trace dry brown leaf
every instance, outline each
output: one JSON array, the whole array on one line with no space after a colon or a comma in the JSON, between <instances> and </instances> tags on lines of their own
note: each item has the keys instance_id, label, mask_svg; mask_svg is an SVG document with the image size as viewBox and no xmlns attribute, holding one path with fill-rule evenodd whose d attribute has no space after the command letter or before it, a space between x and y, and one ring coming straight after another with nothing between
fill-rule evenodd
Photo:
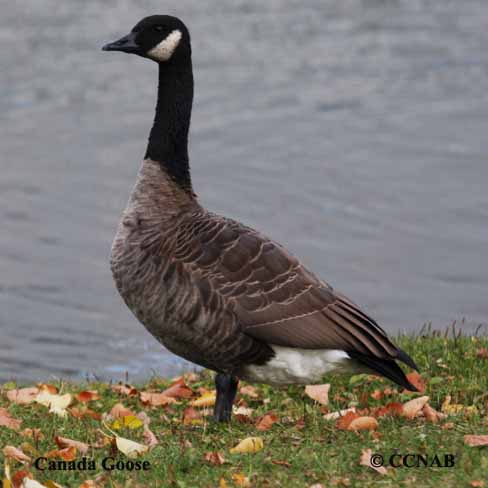
<instances>
[{"instance_id":1,"label":"dry brown leaf","mask_svg":"<svg viewBox=\"0 0 488 488\"><path fill-rule=\"evenodd\" d=\"M184 379L180 377L180 379L172 384L172 385L162 392L162 395L165 395L166 397L179 398L183 398L187 399L193 397L194 393L185 383Z\"/></svg>"},{"instance_id":2,"label":"dry brown leaf","mask_svg":"<svg viewBox=\"0 0 488 488\"><path fill-rule=\"evenodd\" d=\"M88 444L82 442L59 436L55 436L54 440L58 447L61 449L72 447L73 447L79 451L83 455L87 453L89 448Z\"/></svg>"},{"instance_id":3,"label":"dry brown leaf","mask_svg":"<svg viewBox=\"0 0 488 488\"><path fill-rule=\"evenodd\" d=\"M205 392L202 396L190 402L190 405L197 408L210 407L215 405L216 397L216 392L214 391L208 391L210 392Z\"/></svg>"},{"instance_id":4,"label":"dry brown leaf","mask_svg":"<svg viewBox=\"0 0 488 488\"><path fill-rule=\"evenodd\" d=\"M99 486L94 480L86 480L78 487L81 488L100 488L100 484Z\"/></svg>"},{"instance_id":5,"label":"dry brown leaf","mask_svg":"<svg viewBox=\"0 0 488 488\"><path fill-rule=\"evenodd\" d=\"M66 461L71 461L75 459L76 459L77 453L77 448L72 446L69 447L61 449L52 450L45 454L45 457L50 458L60 458Z\"/></svg>"},{"instance_id":6,"label":"dry brown leaf","mask_svg":"<svg viewBox=\"0 0 488 488\"><path fill-rule=\"evenodd\" d=\"M46 391L50 393L51 394L57 394L59 390L58 389L55 385L42 383L36 385L40 391Z\"/></svg>"},{"instance_id":7,"label":"dry brown leaf","mask_svg":"<svg viewBox=\"0 0 488 488\"><path fill-rule=\"evenodd\" d=\"M84 405L80 406L82 407L73 407L68 410L71 415L76 418L81 418L88 417L92 418L96 420L100 420L103 416L101 414L90 409Z\"/></svg>"},{"instance_id":8,"label":"dry brown leaf","mask_svg":"<svg viewBox=\"0 0 488 488\"><path fill-rule=\"evenodd\" d=\"M29 471L25 470L18 470L12 477L12 484L14 488L19 488L22 486L24 478L34 479L33 478L33 476Z\"/></svg>"},{"instance_id":9,"label":"dry brown leaf","mask_svg":"<svg viewBox=\"0 0 488 488\"><path fill-rule=\"evenodd\" d=\"M185 378L187 382L192 383L198 382L200 379L200 375L196 373L192 372L184 374L184 378Z\"/></svg>"},{"instance_id":10,"label":"dry brown leaf","mask_svg":"<svg viewBox=\"0 0 488 488\"><path fill-rule=\"evenodd\" d=\"M425 404L428 402L429 398L428 396L423 396L411 400L407 402L403 406L403 415L407 418L412 419L418 415L421 411Z\"/></svg>"},{"instance_id":11,"label":"dry brown leaf","mask_svg":"<svg viewBox=\"0 0 488 488\"><path fill-rule=\"evenodd\" d=\"M214 465L220 465L224 464L225 460L223 455L216 451L212 451L214 452L206 452L204 456L204 458L209 464Z\"/></svg>"},{"instance_id":12,"label":"dry brown leaf","mask_svg":"<svg viewBox=\"0 0 488 488\"><path fill-rule=\"evenodd\" d=\"M446 415L433 409L427 402L423 407L422 412L427 421L433 423L438 423L438 422L446 417Z\"/></svg>"},{"instance_id":13,"label":"dry brown leaf","mask_svg":"<svg viewBox=\"0 0 488 488\"><path fill-rule=\"evenodd\" d=\"M240 393L254 399L258 398L259 396L257 389L254 386L250 385L245 385L240 388Z\"/></svg>"},{"instance_id":14,"label":"dry brown leaf","mask_svg":"<svg viewBox=\"0 0 488 488\"><path fill-rule=\"evenodd\" d=\"M30 429L32 428L25 428L19 433L24 437L26 437L31 438L37 441L44 438L42 431L38 428Z\"/></svg>"},{"instance_id":15,"label":"dry brown leaf","mask_svg":"<svg viewBox=\"0 0 488 488\"><path fill-rule=\"evenodd\" d=\"M360 416L357 412L353 411L349 411L343 416L338 419L336 424L336 428L340 430L348 430L348 428L351 422L355 419L360 417Z\"/></svg>"},{"instance_id":16,"label":"dry brown leaf","mask_svg":"<svg viewBox=\"0 0 488 488\"><path fill-rule=\"evenodd\" d=\"M390 402L385 406L376 408L372 412L375 417L391 416L398 417L403 416L403 405L398 402Z\"/></svg>"},{"instance_id":17,"label":"dry brown leaf","mask_svg":"<svg viewBox=\"0 0 488 488\"><path fill-rule=\"evenodd\" d=\"M156 446L159 442L156 437L154 433L151 431L147 425L144 425L143 437L144 437L145 444L151 449Z\"/></svg>"},{"instance_id":18,"label":"dry brown leaf","mask_svg":"<svg viewBox=\"0 0 488 488\"><path fill-rule=\"evenodd\" d=\"M484 488L484 482L481 480L473 480L470 482L470 486L473 488Z\"/></svg>"},{"instance_id":19,"label":"dry brown leaf","mask_svg":"<svg viewBox=\"0 0 488 488\"><path fill-rule=\"evenodd\" d=\"M363 416L364 417L359 417L352 420L348 425L347 430L375 430L378 428L378 424L377 420L373 417Z\"/></svg>"},{"instance_id":20,"label":"dry brown leaf","mask_svg":"<svg viewBox=\"0 0 488 488\"><path fill-rule=\"evenodd\" d=\"M0 408L0 426L4 426L14 430L18 430L21 426L22 420L16 419L12 417L10 413L6 409L2 408Z\"/></svg>"},{"instance_id":21,"label":"dry brown leaf","mask_svg":"<svg viewBox=\"0 0 488 488\"><path fill-rule=\"evenodd\" d=\"M132 385L120 383L116 385L112 385L111 389L117 393L129 396L137 396L138 392L136 388L132 386Z\"/></svg>"},{"instance_id":22,"label":"dry brown leaf","mask_svg":"<svg viewBox=\"0 0 488 488\"><path fill-rule=\"evenodd\" d=\"M305 394L315 401L322 405L328 405L328 393L330 388L330 384L324 384L320 385L307 385L305 388Z\"/></svg>"},{"instance_id":23,"label":"dry brown leaf","mask_svg":"<svg viewBox=\"0 0 488 488\"><path fill-rule=\"evenodd\" d=\"M271 460L272 463L276 465L283 466L289 468L293 465L287 461L277 460Z\"/></svg>"},{"instance_id":24,"label":"dry brown leaf","mask_svg":"<svg viewBox=\"0 0 488 488\"><path fill-rule=\"evenodd\" d=\"M251 487L250 479L243 474L241 473L235 473L231 475L231 478L235 485L238 486L242 487L247 488Z\"/></svg>"},{"instance_id":25,"label":"dry brown leaf","mask_svg":"<svg viewBox=\"0 0 488 488\"><path fill-rule=\"evenodd\" d=\"M455 428L455 424L452 422L445 422L441 427L441 429L446 430L451 430Z\"/></svg>"},{"instance_id":26,"label":"dry brown leaf","mask_svg":"<svg viewBox=\"0 0 488 488\"><path fill-rule=\"evenodd\" d=\"M476 356L481 359L485 359L488 358L488 349L484 347L479 349L476 352Z\"/></svg>"},{"instance_id":27,"label":"dry brown leaf","mask_svg":"<svg viewBox=\"0 0 488 488\"><path fill-rule=\"evenodd\" d=\"M465 435L464 438L464 443L469 446L472 447L477 447L488 446L488 435Z\"/></svg>"},{"instance_id":28,"label":"dry brown leaf","mask_svg":"<svg viewBox=\"0 0 488 488\"><path fill-rule=\"evenodd\" d=\"M356 410L355 407L353 407L339 411L325 414L326 415L323 416L324 420L330 421L328 420L336 420L343 416L344 416L348 413L357 411Z\"/></svg>"},{"instance_id":29,"label":"dry brown leaf","mask_svg":"<svg viewBox=\"0 0 488 488\"><path fill-rule=\"evenodd\" d=\"M265 414L264 416L260 417L256 423L256 429L260 431L266 431L271 429L272 425L278 421L278 417L274 414L272 413L268 413L270 414Z\"/></svg>"},{"instance_id":30,"label":"dry brown leaf","mask_svg":"<svg viewBox=\"0 0 488 488\"><path fill-rule=\"evenodd\" d=\"M422 394L425 392L426 388L426 383L418 372L412 372L406 375L406 376L410 383L417 388L418 392L418 393ZM404 392L409 392L409 390L404 390Z\"/></svg>"},{"instance_id":31,"label":"dry brown leaf","mask_svg":"<svg viewBox=\"0 0 488 488\"><path fill-rule=\"evenodd\" d=\"M8 445L3 448L3 453L6 458L10 458L15 460L21 462L21 463L30 462L31 458L28 456L20 449L10 445Z\"/></svg>"},{"instance_id":32,"label":"dry brown leaf","mask_svg":"<svg viewBox=\"0 0 488 488\"><path fill-rule=\"evenodd\" d=\"M240 442L233 448L230 449L230 453L234 454L235 453L254 453L262 449L263 449L264 445L263 441L261 437L248 437Z\"/></svg>"},{"instance_id":33,"label":"dry brown leaf","mask_svg":"<svg viewBox=\"0 0 488 488\"><path fill-rule=\"evenodd\" d=\"M112 408L109 414L111 416L115 419L122 418L126 416L135 416L135 413L120 403L116 403Z\"/></svg>"},{"instance_id":34,"label":"dry brown leaf","mask_svg":"<svg viewBox=\"0 0 488 488\"><path fill-rule=\"evenodd\" d=\"M373 390L375 391L369 396L375 400L380 400L383 396L383 392L381 390L377 389Z\"/></svg>"},{"instance_id":35,"label":"dry brown leaf","mask_svg":"<svg viewBox=\"0 0 488 488\"><path fill-rule=\"evenodd\" d=\"M176 399L167 396L162 393L146 392L140 392L140 398L142 403L146 405L154 407L161 406L165 406L177 403Z\"/></svg>"},{"instance_id":36,"label":"dry brown leaf","mask_svg":"<svg viewBox=\"0 0 488 488\"><path fill-rule=\"evenodd\" d=\"M35 401L36 397L39 393L39 389L36 387L29 387L27 388L15 389L7 391L7 397L9 401L18 404L29 404Z\"/></svg>"},{"instance_id":37,"label":"dry brown leaf","mask_svg":"<svg viewBox=\"0 0 488 488\"><path fill-rule=\"evenodd\" d=\"M100 396L97 391L93 390L87 390L89 391L84 391L80 392L76 395L76 399L80 402L85 403L96 400L100 399Z\"/></svg>"},{"instance_id":38,"label":"dry brown leaf","mask_svg":"<svg viewBox=\"0 0 488 488\"><path fill-rule=\"evenodd\" d=\"M184 410L183 417L183 424L186 425L195 425L202 424L203 422L202 418L202 414L198 411L191 407L189 407Z\"/></svg>"},{"instance_id":39,"label":"dry brown leaf","mask_svg":"<svg viewBox=\"0 0 488 488\"><path fill-rule=\"evenodd\" d=\"M383 466L374 466L371 461L372 451L371 449L363 449L360 458L360 465L368 467L374 470L380 474L382 475L386 475L387 473L387 469Z\"/></svg>"}]
</instances>

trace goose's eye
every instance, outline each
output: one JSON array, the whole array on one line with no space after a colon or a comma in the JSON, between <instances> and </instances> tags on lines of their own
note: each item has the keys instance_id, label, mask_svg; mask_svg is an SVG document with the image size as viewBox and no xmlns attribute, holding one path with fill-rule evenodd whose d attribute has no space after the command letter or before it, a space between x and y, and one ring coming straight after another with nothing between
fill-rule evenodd
<instances>
[{"instance_id":1,"label":"goose's eye","mask_svg":"<svg viewBox=\"0 0 488 488\"><path fill-rule=\"evenodd\" d=\"M160 25L156 25L154 28L156 31L161 32L164 30L164 27Z\"/></svg>"}]
</instances>

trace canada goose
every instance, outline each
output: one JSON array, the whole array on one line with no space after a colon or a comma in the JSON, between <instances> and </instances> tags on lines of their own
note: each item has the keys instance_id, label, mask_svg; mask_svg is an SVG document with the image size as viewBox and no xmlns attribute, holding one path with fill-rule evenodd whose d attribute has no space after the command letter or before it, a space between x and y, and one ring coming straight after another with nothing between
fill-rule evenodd
<instances>
[{"instance_id":1,"label":"canada goose","mask_svg":"<svg viewBox=\"0 0 488 488\"><path fill-rule=\"evenodd\" d=\"M192 189L187 144L193 97L193 82L190 37L186 27L177 17L157 15L142 19L128 35L103 47L104 51L119 51L136 54L156 62L159 68L159 82L156 112L145 156L134 188L120 222L112 247L111 267L117 288L127 305L148 330L170 351L192 362L215 371L217 395L214 416L217 421L229 421L239 379L272 384L307 384L319 382L325 373L340 371L366 371L382 375L410 390L417 391L395 361L399 360L416 369L415 361L391 342L382 328L351 301L314 275L280 245L258 232L238 222L212 213L201 207Z\"/></svg>"}]
</instances>

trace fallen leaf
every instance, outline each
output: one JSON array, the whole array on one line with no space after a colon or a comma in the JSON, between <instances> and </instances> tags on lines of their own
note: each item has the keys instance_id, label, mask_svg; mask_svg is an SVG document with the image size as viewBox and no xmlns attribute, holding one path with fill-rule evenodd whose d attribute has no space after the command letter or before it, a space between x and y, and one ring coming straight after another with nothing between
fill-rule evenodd
<instances>
[{"instance_id":1,"label":"fallen leaf","mask_svg":"<svg viewBox=\"0 0 488 488\"><path fill-rule=\"evenodd\" d=\"M101 414L90 409L84 405L80 406L82 407L73 407L68 410L71 415L76 418L81 418L88 417L92 418L96 420L100 420L103 416Z\"/></svg>"},{"instance_id":2,"label":"fallen leaf","mask_svg":"<svg viewBox=\"0 0 488 488\"><path fill-rule=\"evenodd\" d=\"M7 397L9 401L18 404L29 404L35 401L36 397L39 393L39 389L36 387L29 387L27 388L15 389L7 391Z\"/></svg>"},{"instance_id":3,"label":"fallen leaf","mask_svg":"<svg viewBox=\"0 0 488 488\"><path fill-rule=\"evenodd\" d=\"M261 437L248 437L240 442L233 448L230 449L230 453L234 454L235 453L254 453L262 449L263 449L264 445L263 441Z\"/></svg>"},{"instance_id":4,"label":"fallen leaf","mask_svg":"<svg viewBox=\"0 0 488 488\"><path fill-rule=\"evenodd\" d=\"M0 408L0 426L4 426L14 430L18 430L21 426L22 420L17 419L13 418L9 412L4 408Z\"/></svg>"},{"instance_id":5,"label":"fallen leaf","mask_svg":"<svg viewBox=\"0 0 488 488\"><path fill-rule=\"evenodd\" d=\"M289 468L293 465L287 461L277 460L271 460L272 463L276 465L283 466Z\"/></svg>"},{"instance_id":6,"label":"fallen leaf","mask_svg":"<svg viewBox=\"0 0 488 488\"><path fill-rule=\"evenodd\" d=\"M266 431L271 429L272 425L278 421L278 417L274 414L272 412L261 417L256 423L256 429L260 431Z\"/></svg>"},{"instance_id":7,"label":"fallen leaf","mask_svg":"<svg viewBox=\"0 0 488 488\"><path fill-rule=\"evenodd\" d=\"M48 488L64 488L61 485L52 480L47 480L45 483L45 487Z\"/></svg>"},{"instance_id":8,"label":"fallen leaf","mask_svg":"<svg viewBox=\"0 0 488 488\"><path fill-rule=\"evenodd\" d=\"M256 388L254 386L250 385L244 385L246 386L242 386L239 391L240 391L241 394L246 395L251 398L253 398L255 399L259 397L259 395Z\"/></svg>"},{"instance_id":9,"label":"fallen leaf","mask_svg":"<svg viewBox=\"0 0 488 488\"><path fill-rule=\"evenodd\" d=\"M335 412L329 413L323 416L324 420L336 420L343 416L344 416L348 413L356 411L355 407L354 407L346 409Z\"/></svg>"},{"instance_id":10,"label":"fallen leaf","mask_svg":"<svg viewBox=\"0 0 488 488\"><path fill-rule=\"evenodd\" d=\"M68 393L63 395L52 394L45 390L46 391L42 391L36 396L35 401L49 408L49 412L50 412L62 417L67 417L67 408L70 404L72 400L71 394Z\"/></svg>"},{"instance_id":11,"label":"fallen leaf","mask_svg":"<svg viewBox=\"0 0 488 488\"><path fill-rule=\"evenodd\" d=\"M212 452L206 452L204 456L204 458L209 464L214 465L220 465L224 464L225 460L222 454L218 452L214 451Z\"/></svg>"},{"instance_id":12,"label":"fallen leaf","mask_svg":"<svg viewBox=\"0 0 488 488\"><path fill-rule=\"evenodd\" d=\"M132 386L132 385L120 383L116 385L112 385L111 389L117 393L129 396L137 396L138 392L136 388Z\"/></svg>"},{"instance_id":13,"label":"fallen leaf","mask_svg":"<svg viewBox=\"0 0 488 488\"><path fill-rule=\"evenodd\" d=\"M66 461L71 461L75 459L76 459L77 453L77 448L73 446L71 446L66 448L54 450L49 451L45 456L45 457L50 458L60 458Z\"/></svg>"},{"instance_id":14,"label":"fallen leaf","mask_svg":"<svg viewBox=\"0 0 488 488\"><path fill-rule=\"evenodd\" d=\"M46 391L52 394L57 394L59 390L58 389L55 385L41 383L37 385L37 386L40 391Z\"/></svg>"},{"instance_id":15,"label":"fallen leaf","mask_svg":"<svg viewBox=\"0 0 488 488\"><path fill-rule=\"evenodd\" d=\"M115 442L118 450L130 458L134 458L141 454L145 453L149 450L148 446L144 445L122 437L116 436Z\"/></svg>"},{"instance_id":16,"label":"fallen leaf","mask_svg":"<svg viewBox=\"0 0 488 488\"><path fill-rule=\"evenodd\" d=\"M18 488L22 486L23 481L25 477L32 479L33 479L33 476L29 471L25 470L18 470L12 477L12 481L11 479L14 488Z\"/></svg>"},{"instance_id":17,"label":"fallen leaf","mask_svg":"<svg viewBox=\"0 0 488 488\"><path fill-rule=\"evenodd\" d=\"M186 425L194 425L201 424L203 423L202 416L200 412L191 407L184 409L183 418L183 424Z\"/></svg>"},{"instance_id":18,"label":"fallen leaf","mask_svg":"<svg viewBox=\"0 0 488 488\"><path fill-rule=\"evenodd\" d=\"M226 480L222 477L219 480L219 488L227 488L228 485L227 484Z\"/></svg>"},{"instance_id":19,"label":"fallen leaf","mask_svg":"<svg viewBox=\"0 0 488 488\"><path fill-rule=\"evenodd\" d=\"M451 430L455 428L455 424L451 422L445 422L441 427L441 429L446 430Z\"/></svg>"},{"instance_id":20,"label":"fallen leaf","mask_svg":"<svg viewBox=\"0 0 488 488\"><path fill-rule=\"evenodd\" d=\"M387 469L383 466L375 466L372 462L372 450L370 449L363 449L360 458L360 465L364 466L369 467L377 472L382 475L386 475L387 473Z\"/></svg>"},{"instance_id":21,"label":"fallen leaf","mask_svg":"<svg viewBox=\"0 0 488 488\"><path fill-rule=\"evenodd\" d=\"M484 488L484 482L481 480L473 480L470 482L470 486L474 488Z\"/></svg>"},{"instance_id":22,"label":"fallen leaf","mask_svg":"<svg viewBox=\"0 0 488 488\"><path fill-rule=\"evenodd\" d=\"M93 480L86 480L78 487L81 488L99 488L100 486Z\"/></svg>"},{"instance_id":23,"label":"fallen leaf","mask_svg":"<svg viewBox=\"0 0 488 488\"><path fill-rule=\"evenodd\" d=\"M19 433L24 437L32 438L36 441L37 441L44 438L42 431L38 428L30 429L32 428L25 428Z\"/></svg>"},{"instance_id":24,"label":"fallen leaf","mask_svg":"<svg viewBox=\"0 0 488 488\"><path fill-rule=\"evenodd\" d=\"M355 419L360 417L360 416L357 412L353 411L349 411L343 416L338 419L336 424L336 428L340 430L348 430L348 428L351 422Z\"/></svg>"},{"instance_id":25,"label":"fallen leaf","mask_svg":"<svg viewBox=\"0 0 488 488\"><path fill-rule=\"evenodd\" d=\"M328 393L330 388L330 384L324 384L320 385L307 385L305 388L305 394L315 401L322 405L328 405Z\"/></svg>"},{"instance_id":26,"label":"fallen leaf","mask_svg":"<svg viewBox=\"0 0 488 488\"><path fill-rule=\"evenodd\" d=\"M144 425L143 437L144 437L145 444L151 449L156 446L159 442L156 437L154 433L151 431L147 425Z\"/></svg>"},{"instance_id":27,"label":"fallen leaf","mask_svg":"<svg viewBox=\"0 0 488 488\"><path fill-rule=\"evenodd\" d=\"M411 400L407 402L403 405L403 415L408 418L412 419L418 415L426 403L428 402L429 398L428 396L423 396Z\"/></svg>"},{"instance_id":28,"label":"fallen leaf","mask_svg":"<svg viewBox=\"0 0 488 488\"><path fill-rule=\"evenodd\" d=\"M161 393L145 392L141 392L140 395L141 402L146 405L153 406L153 407L160 406L165 406L176 403L178 402L174 399L176 398L169 397Z\"/></svg>"},{"instance_id":29,"label":"fallen leaf","mask_svg":"<svg viewBox=\"0 0 488 488\"><path fill-rule=\"evenodd\" d=\"M3 453L6 458L10 458L15 460L21 462L21 463L30 462L31 458L25 454L22 450L10 445L8 445L3 448Z\"/></svg>"},{"instance_id":30,"label":"fallen leaf","mask_svg":"<svg viewBox=\"0 0 488 488\"><path fill-rule=\"evenodd\" d=\"M383 394L383 392L381 390L377 389L375 389L373 393L372 392L370 396L375 400L380 400L382 398Z\"/></svg>"},{"instance_id":31,"label":"fallen leaf","mask_svg":"<svg viewBox=\"0 0 488 488\"><path fill-rule=\"evenodd\" d=\"M246 407L240 406L241 407L234 408L233 413L235 415L239 415L247 417L250 417L254 411L254 409Z\"/></svg>"},{"instance_id":32,"label":"fallen leaf","mask_svg":"<svg viewBox=\"0 0 488 488\"><path fill-rule=\"evenodd\" d=\"M76 399L80 402L85 403L96 400L100 399L100 396L97 391L93 390L87 390L89 391L84 391L80 392L76 395Z\"/></svg>"},{"instance_id":33,"label":"fallen leaf","mask_svg":"<svg viewBox=\"0 0 488 488\"><path fill-rule=\"evenodd\" d=\"M426 386L425 382L419 373L414 371L406 375L407 378L411 384L417 388L418 392L418 393L422 394L426 391ZM405 392L409 392L409 390L404 390Z\"/></svg>"},{"instance_id":34,"label":"fallen leaf","mask_svg":"<svg viewBox=\"0 0 488 488\"><path fill-rule=\"evenodd\" d=\"M44 485L43 485L35 480L33 479L28 478L24 478L21 488L48 488Z\"/></svg>"},{"instance_id":35,"label":"fallen leaf","mask_svg":"<svg viewBox=\"0 0 488 488\"><path fill-rule=\"evenodd\" d=\"M232 481L238 486L242 487L247 488L251 487L250 479L243 474L241 473L235 473L231 475L231 477Z\"/></svg>"},{"instance_id":36,"label":"fallen leaf","mask_svg":"<svg viewBox=\"0 0 488 488\"><path fill-rule=\"evenodd\" d=\"M161 393L167 397L178 398L183 398L187 399L193 397L194 393L185 383L184 379L181 378Z\"/></svg>"},{"instance_id":37,"label":"fallen leaf","mask_svg":"<svg viewBox=\"0 0 488 488\"><path fill-rule=\"evenodd\" d=\"M54 440L58 447L61 449L72 447L73 447L79 451L83 455L87 453L89 448L88 444L82 442L59 436L55 436Z\"/></svg>"},{"instance_id":38,"label":"fallen leaf","mask_svg":"<svg viewBox=\"0 0 488 488\"><path fill-rule=\"evenodd\" d=\"M211 391L205 393L200 397L190 402L190 405L194 407L200 408L205 407L210 407L215 405L216 397L216 393L215 391Z\"/></svg>"},{"instance_id":39,"label":"fallen leaf","mask_svg":"<svg viewBox=\"0 0 488 488\"><path fill-rule=\"evenodd\" d=\"M402 403L397 402L390 402L385 406L374 409L372 413L377 418L385 416L389 416L398 417L403 416L403 412L404 412Z\"/></svg>"},{"instance_id":40,"label":"fallen leaf","mask_svg":"<svg viewBox=\"0 0 488 488\"><path fill-rule=\"evenodd\" d=\"M126 416L135 416L135 413L131 410L127 408L122 404L120 403L116 403L112 408L109 414L112 417L116 419L125 417Z\"/></svg>"},{"instance_id":41,"label":"fallen leaf","mask_svg":"<svg viewBox=\"0 0 488 488\"><path fill-rule=\"evenodd\" d=\"M196 373L192 372L184 374L184 378L190 383L194 383L199 381L200 379L200 375Z\"/></svg>"},{"instance_id":42,"label":"fallen leaf","mask_svg":"<svg viewBox=\"0 0 488 488\"><path fill-rule=\"evenodd\" d=\"M133 415L128 415L117 419L112 423L112 428L117 430L123 428L136 429L144 425L142 420L137 417Z\"/></svg>"},{"instance_id":43,"label":"fallen leaf","mask_svg":"<svg viewBox=\"0 0 488 488\"><path fill-rule=\"evenodd\" d=\"M359 417L352 420L348 425L347 430L375 430L378 428L378 424L377 420L373 417L363 416L364 417Z\"/></svg>"},{"instance_id":44,"label":"fallen leaf","mask_svg":"<svg viewBox=\"0 0 488 488\"><path fill-rule=\"evenodd\" d=\"M423 406L422 412L427 421L433 423L438 423L438 422L446 417L446 415L440 412L438 412L434 409L427 403Z\"/></svg>"},{"instance_id":45,"label":"fallen leaf","mask_svg":"<svg viewBox=\"0 0 488 488\"><path fill-rule=\"evenodd\" d=\"M488 349L484 347L479 349L476 352L476 356L481 359L485 359L488 358Z\"/></svg>"},{"instance_id":46,"label":"fallen leaf","mask_svg":"<svg viewBox=\"0 0 488 488\"><path fill-rule=\"evenodd\" d=\"M488 435L465 435L464 438L464 443L469 446L471 447L475 447L488 446Z\"/></svg>"}]
</instances>

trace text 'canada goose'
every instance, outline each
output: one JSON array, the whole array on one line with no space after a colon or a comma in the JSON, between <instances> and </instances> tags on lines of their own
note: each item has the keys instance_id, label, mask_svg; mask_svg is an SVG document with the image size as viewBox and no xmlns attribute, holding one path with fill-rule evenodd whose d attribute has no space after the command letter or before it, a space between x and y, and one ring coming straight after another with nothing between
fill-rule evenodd
<instances>
[{"instance_id":1,"label":"text 'canada goose'","mask_svg":"<svg viewBox=\"0 0 488 488\"><path fill-rule=\"evenodd\" d=\"M142 324L170 351L192 362L215 371L217 395L214 416L217 421L229 421L239 379L274 384L307 384L319 382L326 373L350 371L372 372L386 377L409 390L416 390L395 361L400 360L416 370L415 361L391 342L383 329L354 303L308 270L282 246L264 235L234 220L211 213L200 205L192 189L188 153L188 139L193 97L193 81L190 37L187 27L173 16L157 15L144 18L125 37L104 46L104 50L132 53L156 62L159 70L159 80L156 112L145 156L134 188L120 222L112 247L111 266L117 288L125 302Z\"/></svg>"}]
</instances>

